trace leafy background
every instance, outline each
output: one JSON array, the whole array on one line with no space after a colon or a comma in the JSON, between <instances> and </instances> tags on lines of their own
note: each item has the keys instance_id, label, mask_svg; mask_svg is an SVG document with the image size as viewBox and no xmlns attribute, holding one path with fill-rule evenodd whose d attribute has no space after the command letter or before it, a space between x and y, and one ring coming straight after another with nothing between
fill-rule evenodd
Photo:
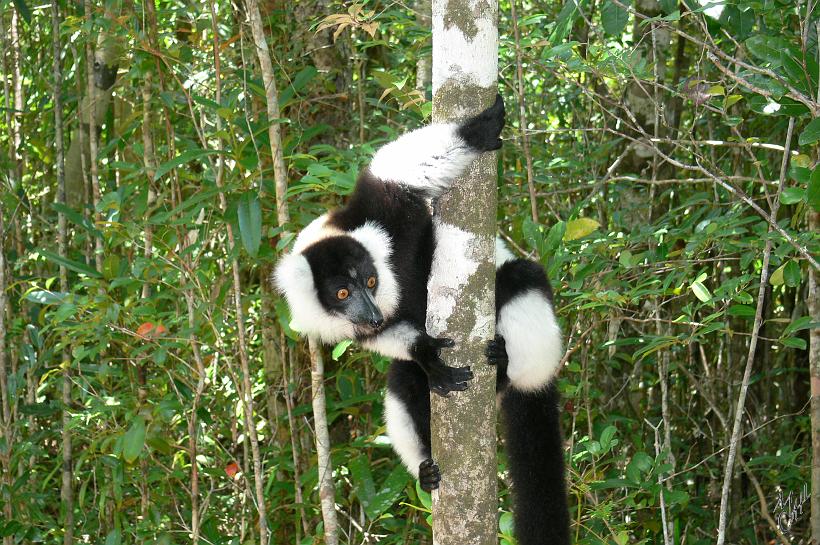
<instances>
[{"instance_id":1,"label":"leafy background","mask_svg":"<svg viewBox=\"0 0 820 545\"><path fill-rule=\"evenodd\" d=\"M348 194L375 147L429 118L429 4L373 0L360 3L263 1L260 8L274 67L281 118L267 119L264 84L246 20L247 3L159 0L153 10L141 1L60 4L59 35L51 30L51 6L4 0L0 21L4 116L0 120L0 257L0 315L2 515L0 535L8 543L107 543L190 543L194 518L198 543L252 543L260 540L254 478L261 478L272 543L310 543L322 541L307 348L288 327L287 311L268 283L271 267L295 231ZM810 272L816 269L820 199L817 13L814 1L730 0L701 5L691 0L552 0L500 3L500 88L510 112L499 164L499 226L517 252L543 261L553 282L569 355L560 379L574 540L586 544L714 542L727 454L757 310L762 319L741 420L742 437L729 494L729 543L807 542L811 458L809 388L810 349ZM399 464L384 436L382 396L386 361L344 343L326 354L325 384L342 543L430 543L429 501ZM87 182L64 206L58 199L53 54L57 50L67 147L77 134L78 106L86 92L86 50L103 31L120 44L119 77L99 135L97 196ZM275 122L282 130L290 224L278 224L268 127ZM499 540L512 544L505 459L501 450ZM67 218L67 253L58 249L59 214ZM250 392L256 409L248 423L243 393ZM74 454L64 467L67 437ZM60 265L67 269L66 287L60 286Z\"/></svg>"}]
</instances>

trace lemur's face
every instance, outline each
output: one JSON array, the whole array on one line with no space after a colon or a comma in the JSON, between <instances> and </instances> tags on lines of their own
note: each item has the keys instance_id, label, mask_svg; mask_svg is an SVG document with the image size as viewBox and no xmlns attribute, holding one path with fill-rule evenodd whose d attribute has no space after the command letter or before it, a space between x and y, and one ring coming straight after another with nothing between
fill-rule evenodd
<instances>
[{"instance_id":1,"label":"lemur's face","mask_svg":"<svg viewBox=\"0 0 820 545\"><path fill-rule=\"evenodd\" d=\"M347 236L336 236L321 240L303 251L312 270L315 288L320 302L326 311L349 320L355 327L358 334L365 335L372 334L378 331L384 323L384 317L375 300L379 285L379 279L372 257L360 243Z\"/></svg>"}]
</instances>

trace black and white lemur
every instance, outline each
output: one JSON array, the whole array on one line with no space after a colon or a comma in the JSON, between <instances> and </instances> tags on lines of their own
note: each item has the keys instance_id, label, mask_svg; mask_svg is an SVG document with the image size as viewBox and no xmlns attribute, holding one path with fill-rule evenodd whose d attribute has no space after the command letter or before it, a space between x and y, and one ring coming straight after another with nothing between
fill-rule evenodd
<instances>
[{"instance_id":1,"label":"black and white lemur","mask_svg":"<svg viewBox=\"0 0 820 545\"><path fill-rule=\"evenodd\" d=\"M472 374L469 368L448 368L440 358L440 349L453 346L453 340L428 336L425 329L427 286L435 244L434 228L427 200L440 196L480 153L501 148L500 132L504 123L504 105L499 95L493 106L465 122L432 124L406 134L379 149L369 167L361 172L349 203L312 221L297 237L291 251L276 265L275 282L289 304L294 329L328 344L356 338L365 347L394 359L388 372L385 405L387 431L395 450L425 491L437 488L441 477L430 451L430 390L441 395L466 389ZM513 486L515 534L520 545L562 545L570 543L557 391L554 381L563 352L561 334L553 312L551 287L541 266L525 259L516 259L498 238L496 244L496 338L487 345L488 362L498 366L498 384L505 424L509 468Z\"/></svg>"}]
</instances>

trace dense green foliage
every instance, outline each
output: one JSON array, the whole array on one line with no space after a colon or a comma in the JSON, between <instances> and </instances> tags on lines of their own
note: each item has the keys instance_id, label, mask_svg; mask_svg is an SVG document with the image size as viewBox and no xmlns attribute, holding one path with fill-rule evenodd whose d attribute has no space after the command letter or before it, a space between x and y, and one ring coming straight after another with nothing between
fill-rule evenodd
<instances>
[{"instance_id":1,"label":"dense green foliage","mask_svg":"<svg viewBox=\"0 0 820 545\"><path fill-rule=\"evenodd\" d=\"M248 356L268 523L273 543L318 543L322 538L306 347L289 328L285 306L268 285L270 269L290 235L346 195L375 147L430 115L429 89L415 89L417 63L430 54L429 30L406 3L371 0L355 6L312 0L261 4L278 85L281 119L267 120L262 77L243 8L226 1L196 2L158 1L155 21L142 2L107 3L86 14L75 2L61 5L60 37L52 34L50 6L4 0L1 29L4 114L0 120L0 250L6 259L6 321L0 324L0 385L2 389L0 534L11 543L62 543L69 504L76 541L86 543L189 543L195 508L201 543L258 543L252 455L242 398L242 352ZM808 276L820 239L807 225L820 206L818 67L817 13L792 0L727 0L703 13L696 2L637 0L629 11L617 0L524 1L515 5L520 40L516 41L510 2L501 2L500 86L510 115L499 166L499 225L518 250L548 265L569 353L561 378L574 536L582 544L664 543L662 517L669 521L668 543L705 544L715 540L726 453L755 316L766 241L773 244L761 327L743 419L743 438L730 497L729 543L768 543L776 534L765 516L790 515L776 500L801 494L810 479ZM343 543L429 543L428 504L385 440L381 398L387 361L343 343L326 356L326 381L336 497ZM66 149L78 122L77 106L86 93L84 49L106 29L123 50L112 106L105 116L98 153L99 199L87 188L84 207L58 203L52 63L53 40L60 40ZM282 126L291 225L278 226L268 123ZM64 434L74 445L68 476L74 500L60 499ZM511 544L507 487L501 486L500 538ZM63 258L57 245L59 212L68 218L68 252ZM796 539L807 537L808 503L790 530ZM531 161L537 218L532 214L526 162ZM765 219L779 201L778 232ZM58 266L68 268L68 290L60 290ZM783 145L793 151L782 180ZM241 315L232 299L238 284ZM498 473L504 480L503 448Z\"/></svg>"}]
</instances>

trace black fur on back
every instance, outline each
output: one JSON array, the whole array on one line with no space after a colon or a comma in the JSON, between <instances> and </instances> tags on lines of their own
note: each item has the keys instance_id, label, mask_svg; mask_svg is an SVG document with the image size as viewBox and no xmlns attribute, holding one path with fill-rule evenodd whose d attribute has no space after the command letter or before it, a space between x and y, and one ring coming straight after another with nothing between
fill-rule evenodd
<instances>
[{"instance_id":1,"label":"black fur on back","mask_svg":"<svg viewBox=\"0 0 820 545\"><path fill-rule=\"evenodd\" d=\"M363 225L367 221L375 221L386 230L393 242L393 252L390 262L398 283L402 287L398 311L387 324L407 320L423 329L426 317L427 283L432 261L433 247L433 233L431 216L425 198L400 184L382 181L365 169L359 176L354 192L345 206L332 212L328 220L329 224L344 230L352 230Z\"/></svg>"},{"instance_id":2,"label":"black fur on back","mask_svg":"<svg viewBox=\"0 0 820 545\"><path fill-rule=\"evenodd\" d=\"M554 380L547 388L533 392L521 392L513 388L507 388L501 402L504 425L509 470L512 480L514 527L518 545L569 545L569 518L564 470L563 444L559 418L559 395Z\"/></svg>"}]
</instances>

